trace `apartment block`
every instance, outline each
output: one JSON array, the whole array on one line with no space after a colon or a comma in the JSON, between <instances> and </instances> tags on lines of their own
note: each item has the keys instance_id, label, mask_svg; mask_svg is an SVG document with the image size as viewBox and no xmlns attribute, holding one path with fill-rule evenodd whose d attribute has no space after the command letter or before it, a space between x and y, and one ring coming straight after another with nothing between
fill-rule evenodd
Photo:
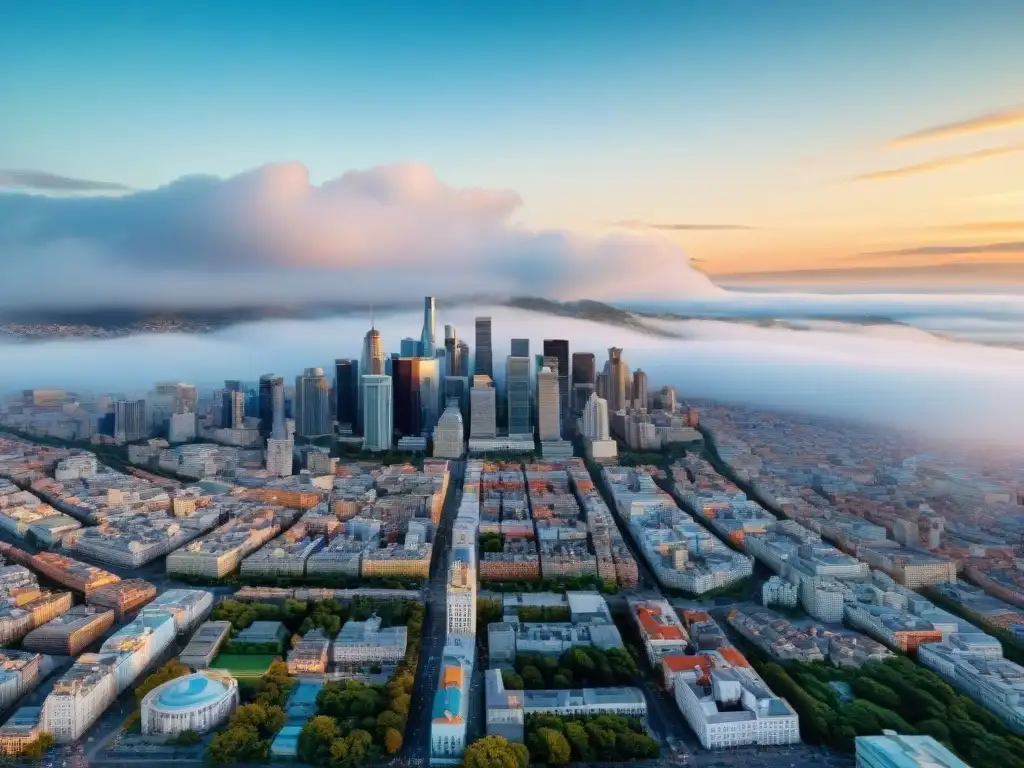
<instances>
[{"instance_id":1,"label":"apartment block","mask_svg":"<svg viewBox=\"0 0 1024 768\"><path fill-rule=\"evenodd\" d=\"M97 640L113 625L115 617L114 611L104 608L82 605L72 607L67 613L55 618L26 635L22 642L22 647L34 652L68 656L77 656L88 646Z\"/></svg>"}]
</instances>

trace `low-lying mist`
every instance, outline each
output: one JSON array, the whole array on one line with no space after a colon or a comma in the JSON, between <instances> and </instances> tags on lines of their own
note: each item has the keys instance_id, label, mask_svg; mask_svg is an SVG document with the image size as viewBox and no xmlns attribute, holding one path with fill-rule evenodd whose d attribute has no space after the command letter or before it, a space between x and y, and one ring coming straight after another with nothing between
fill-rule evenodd
<instances>
[{"instance_id":1,"label":"low-lying mist","mask_svg":"<svg viewBox=\"0 0 1024 768\"><path fill-rule=\"evenodd\" d=\"M940 438L1019 447L1024 429L1024 351L947 340L908 328L887 330L850 324L809 324L804 330L723 322L714 319L653 321L679 334L681 338L660 338L613 326L498 307L466 307L437 317L439 343L445 324L452 324L473 348L474 315L493 317L495 365L502 368L511 337L529 337L532 353L540 352L543 338L568 338L571 352L593 351L601 368L609 346L623 347L630 367L645 369L652 389L668 383L676 387L681 397L706 398L880 423L921 431ZM308 365L329 368L336 357L359 357L361 340L369 326L369 319L349 317L315 321L271 321L240 325L208 335L153 335L104 340L83 339L0 346L0 391L34 387L60 387L86 392L105 391L144 395L156 380L178 379L213 388L227 378L254 380L262 373L275 372L291 377ZM387 352L398 351L401 337L419 337L422 314L404 313L376 318Z\"/></svg>"}]
</instances>

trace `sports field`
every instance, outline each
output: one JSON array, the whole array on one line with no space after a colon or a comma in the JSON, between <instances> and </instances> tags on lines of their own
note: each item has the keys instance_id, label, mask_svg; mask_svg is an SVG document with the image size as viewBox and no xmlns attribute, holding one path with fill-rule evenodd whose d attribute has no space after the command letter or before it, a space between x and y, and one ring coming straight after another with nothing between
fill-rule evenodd
<instances>
[{"instance_id":1,"label":"sports field","mask_svg":"<svg viewBox=\"0 0 1024 768\"><path fill-rule=\"evenodd\" d=\"M225 653L219 655L211 666L213 668L226 670L237 678L246 678L261 677L267 670L277 656L270 654L253 655L243 654L229 654Z\"/></svg>"}]
</instances>

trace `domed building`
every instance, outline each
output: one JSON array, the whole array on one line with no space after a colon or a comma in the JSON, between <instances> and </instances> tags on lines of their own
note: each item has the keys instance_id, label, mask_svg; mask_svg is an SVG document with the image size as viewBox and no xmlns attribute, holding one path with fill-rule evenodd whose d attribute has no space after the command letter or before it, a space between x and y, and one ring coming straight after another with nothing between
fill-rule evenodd
<instances>
[{"instance_id":1,"label":"domed building","mask_svg":"<svg viewBox=\"0 0 1024 768\"><path fill-rule=\"evenodd\" d=\"M148 693L141 702L141 729L144 734L160 734L175 735L187 730L204 733L224 723L237 706L239 698L237 681L230 675L216 670L203 670L167 682Z\"/></svg>"}]
</instances>

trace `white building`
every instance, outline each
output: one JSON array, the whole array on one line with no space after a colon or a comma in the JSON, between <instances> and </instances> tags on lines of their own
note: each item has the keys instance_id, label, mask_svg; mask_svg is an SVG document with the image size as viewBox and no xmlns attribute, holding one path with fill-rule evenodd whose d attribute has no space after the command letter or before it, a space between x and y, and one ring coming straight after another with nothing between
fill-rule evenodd
<instances>
[{"instance_id":1,"label":"white building","mask_svg":"<svg viewBox=\"0 0 1024 768\"><path fill-rule=\"evenodd\" d=\"M780 605L791 608L796 606L798 601L798 591L795 585L776 576L771 576L762 586L762 602L765 606ZM840 620L841 618L841 606L840 608Z\"/></svg>"},{"instance_id":2,"label":"white building","mask_svg":"<svg viewBox=\"0 0 1024 768\"><path fill-rule=\"evenodd\" d=\"M213 606L213 594L207 590L189 589L169 589L160 594L141 611L142 615L151 615L161 613L168 613L174 618L175 632L188 632L206 618Z\"/></svg>"},{"instance_id":3,"label":"white building","mask_svg":"<svg viewBox=\"0 0 1024 768\"><path fill-rule=\"evenodd\" d=\"M472 563L456 559L450 566L446 595L447 609L447 635L474 635L476 627L476 576Z\"/></svg>"},{"instance_id":4,"label":"white building","mask_svg":"<svg viewBox=\"0 0 1024 768\"><path fill-rule=\"evenodd\" d=\"M152 661L158 658L174 639L176 631L174 617L166 611L157 611L147 614L144 609L143 613L130 623L120 629L103 643L100 653L104 655L116 655L116 691L118 695L135 682Z\"/></svg>"},{"instance_id":5,"label":"white building","mask_svg":"<svg viewBox=\"0 0 1024 768\"><path fill-rule=\"evenodd\" d=\"M293 471L293 459L294 441L290 439L276 439L272 437L267 440L266 455L266 468L269 474L280 477L291 476Z\"/></svg>"},{"instance_id":6,"label":"white building","mask_svg":"<svg viewBox=\"0 0 1024 768\"><path fill-rule=\"evenodd\" d=\"M407 641L407 628L403 626L381 629L381 621L379 617L374 616L364 621L349 620L345 623L333 643L331 651L332 661L337 664L345 665L399 664L405 657Z\"/></svg>"},{"instance_id":7,"label":"white building","mask_svg":"<svg viewBox=\"0 0 1024 768\"><path fill-rule=\"evenodd\" d=\"M583 437L597 441L606 441L610 439L608 408L607 401L596 394L592 393L586 403L583 412Z\"/></svg>"},{"instance_id":8,"label":"white building","mask_svg":"<svg viewBox=\"0 0 1024 768\"><path fill-rule=\"evenodd\" d=\"M175 413L170 416L168 430L168 441L171 443L180 443L192 441L196 438L197 432L197 427L196 414L191 412L185 412L183 413Z\"/></svg>"},{"instance_id":9,"label":"white building","mask_svg":"<svg viewBox=\"0 0 1024 768\"><path fill-rule=\"evenodd\" d=\"M238 705L238 684L231 675L215 670L203 670L167 682L148 693L141 702L141 727L144 734L176 735L187 730L205 733L225 722Z\"/></svg>"},{"instance_id":10,"label":"white building","mask_svg":"<svg viewBox=\"0 0 1024 768\"><path fill-rule=\"evenodd\" d=\"M688 680L683 673L678 673L673 688L677 704L688 723L706 750L753 745L764 746L800 743L798 715L786 701L775 696L752 670L746 667L723 668L710 671L710 685L705 686Z\"/></svg>"},{"instance_id":11,"label":"white building","mask_svg":"<svg viewBox=\"0 0 1024 768\"><path fill-rule=\"evenodd\" d=\"M466 745L467 723L469 715L469 690L475 657L473 643L469 641L464 645L447 644L442 655L441 670L432 708L430 742L430 762L440 764L458 764L462 762L462 755Z\"/></svg>"},{"instance_id":12,"label":"white building","mask_svg":"<svg viewBox=\"0 0 1024 768\"><path fill-rule=\"evenodd\" d=\"M489 376L482 374L473 376L473 386L470 390L470 439L492 439L497 436L496 417L496 391Z\"/></svg>"},{"instance_id":13,"label":"white building","mask_svg":"<svg viewBox=\"0 0 1024 768\"><path fill-rule=\"evenodd\" d=\"M559 391L559 374L546 365L540 369L537 375L537 426L540 441L556 441L561 439L561 421Z\"/></svg>"},{"instance_id":14,"label":"white building","mask_svg":"<svg viewBox=\"0 0 1024 768\"><path fill-rule=\"evenodd\" d=\"M461 458L465 453L464 426L458 404L453 402L447 406L438 421L433 434L433 456L443 458Z\"/></svg>"},{"instance_id":15,"label":"white building","mask_svg":"<svg viewBox=\"0 0 1024 768\"><path fill-rule=\"evenodd\" d=\"M111 655L83 654L68 671L57 682L43 705L44 730L52 734L58 744L70 744L81 738L86 731L113 702L117 695L117 674L116 670L117 656Z\"/></svg>"},{"instance_id":16,"label":"white building","mask_svg":"<svg viewBox=\"0 0 1024 768\"><path fill-rule=\"evenodd\" d=\"M386 375L365 375L361 377L362 383L362 398L361 407L364 438L363 449L371 451L387 451L392 448L393 434L393 386L391 377Z\"/></svg>"}]
</instances>

